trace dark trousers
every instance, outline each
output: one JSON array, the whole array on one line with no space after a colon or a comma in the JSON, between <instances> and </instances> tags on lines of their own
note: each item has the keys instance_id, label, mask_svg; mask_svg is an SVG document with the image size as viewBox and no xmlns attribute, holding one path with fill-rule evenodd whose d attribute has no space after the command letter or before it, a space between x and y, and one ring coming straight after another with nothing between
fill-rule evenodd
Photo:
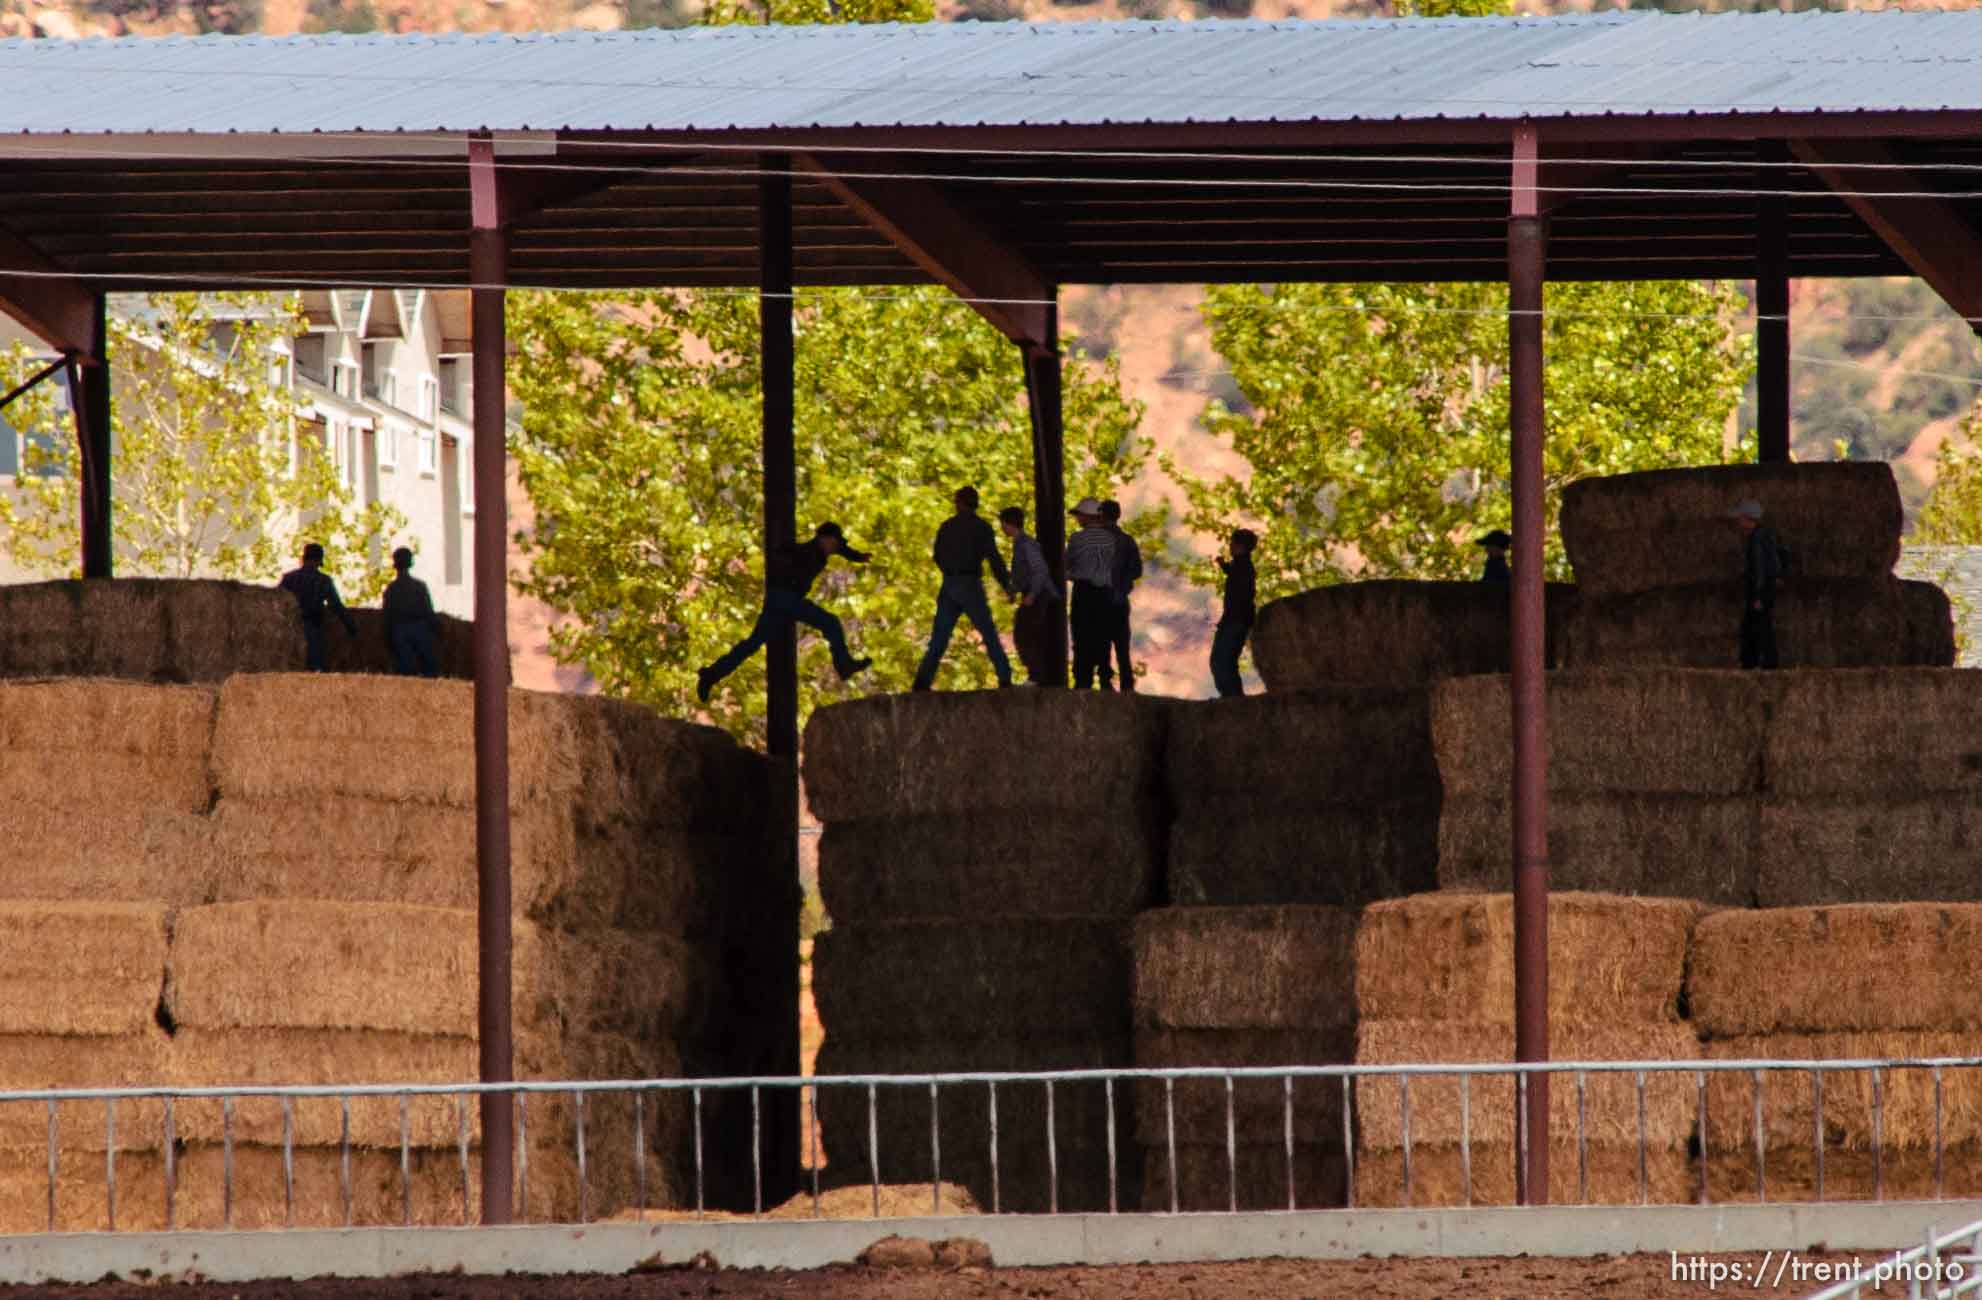
<instances>
[{"instance_id":1,"label":"dark trousers","mask_svg":"<svg viewBox=\"0 0 1982 1300\"><path fill-rule=\"evenodd\" d=\"M306 667L310 672L327 672L325 627L321 621L310 621L306 619L303 623L306 651Z\"/></svg>"},{"instance_id":2,"label":"dark trousers","mask_svg":"<svg viewBox=\"0 0 1982 1300\"><path fill-rule=\"evenodd\" d=\"M1097 673L1106 673L1108 660L1113 650L1116 606L1111 591L1085 583L1074 583L1073 587L1070 620L1072 630L1074 686L1078 689L1093 689Z\"/></svg>"},{"instance_id":3,"label":"dark trousers","mask_svg":"<svg viewBox=\"0 0 1982 1300\"><path fill-rule=\"evenodd\" d=\"M394 625L390 630L390 642L396 675L435 678L439 676L437 657L431 625L425 622L410 622Z\"/></svg>"},{"instance_id":4,"label":"dark trousers","mask_svg":"<svg viewBox=\"0 0 1982 1300\"><path fill-rule=\"evenodd\" d=\"M1740 632L1740 662L1743 669L1776 669L1779 665L1778 651L1773 621L1773 606L1765 602L1759 609L1751 604L1744 612Z\"/></svg>"},{"instance_id":5,"label":"dark trousers","mask_svg":"<svg viewBox=\"0 0 1982 1300\"><path fill-rule=\"evenodd\" d=\"M1013 622L1013 641L1030 683L1045 685L1064 685L1063 681L1053 679L1054 663L1051 641L1054 629L1053 613L1056 603L1037 596L1030 605L1021 605L1015 610Z\"/></svg>"},{"instance_id":6,"label":"dark trousers","mask_svg":"<svg viewBox=\"0 0 1982 1300\"><path fill-rule=\"evenodd\" d=\"M983 639L986 650L1001 685L1010 685L1012 675L1009 661L1003 646L999 630L990 610L982 580L974 577L945 576L941 586L929 640L914 682L915 689L925 690L930 688L959 618L967 617Z\"/></svg>"},{"instance_id":7,"label":"dark trousers","mask_svg":"<svg viewBox=\"0 0 1982 1300\"><path fill-rule=\"evenodd\" d=\"M1216 626L1210 657L1211 672L1218 695L1222 697L1242 696L1244 692L1239 664L1241 655L1251 630L1251 624L1227 624L1222 622Z\"/></svg>"},{"instance_id":8,"label":"dark trousers","mask_svg":"<svg viewBox=\"0 0 1982 1300\"><path fill-rule=\"evenodd\" d=\"M1107 690L1113 683L1115 675L1110 666L1111 657L1118 665L1120 689L1126 691L1134 690L1134 672L1131 654L1132 641L1131 610L1128 600L1117 600L1112 611L1109 652L1103 655L1100 673L1102 688Z\"/></svg>"},{"instance_id":9,"label":"dark trousers","mask_svg":"<svg viewBox=\"0 0 1982 1300\"><path fill-rule=\"evenodd\" d=\"M852 659L841 623L836 617L797 593L778 588L767 589L762 611L750 634L710 666L713 679L718 681L726 677L763 646L771 634L794 622L814 628L824 636L831 651L836 670L843 676L851 675Z\"/></svg>"}]
</instances>

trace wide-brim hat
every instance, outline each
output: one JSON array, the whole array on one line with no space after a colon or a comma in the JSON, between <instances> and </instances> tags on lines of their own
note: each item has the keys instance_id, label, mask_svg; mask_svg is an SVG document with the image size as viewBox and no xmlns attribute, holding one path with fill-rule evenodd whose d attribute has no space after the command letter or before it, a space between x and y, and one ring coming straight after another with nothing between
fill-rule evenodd
<instances>
[{"instance_id":1,"label":"wide-brim hat","mask_svg":"<svg viewBox=\"0 0 1982 1300\"><path fill-rule=\"evenodd\" d=\"M1084 497L1068 513L1080 517L1100 517L1102 513L1101 503L1093 497Z\"/></svg>"}]
</instances>

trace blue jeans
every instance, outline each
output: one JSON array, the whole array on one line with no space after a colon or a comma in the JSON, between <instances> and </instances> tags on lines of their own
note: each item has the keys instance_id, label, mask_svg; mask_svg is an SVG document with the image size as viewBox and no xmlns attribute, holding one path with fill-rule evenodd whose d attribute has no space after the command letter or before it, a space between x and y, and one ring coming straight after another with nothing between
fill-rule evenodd
<instances>
[{"instance_id":1,"label":"blue jeans","mask_svg":"<svg viewBox=\"0 0 1982 1300\"><path fill-rule=\"evenodd\" d=\"M712 664L709 670L715 682L725 678L760 649L771 636L793 623L801 623L820 632L828 643L836 670L844 677L853 673L853 657L848 649L842 625L836 617L797 593L781 588L769 588L766 592L762 611L750 634Z\"/></svg>"},{"instance_id":2,"label":"blue jeans","mask_svg":"<svg viewBox=\"0 0 1982 1300\"><path fill-rule=\"evenodd\" d=\"M325 628L321 621L313 622L305 620L303 626L306 649L306 666L308 671L323 672L327 670L327 662Z\"/></svg>"},{"instance_id":3,"label":"blue jeans","mask_svg":"<svg viewBox=\"0 0 1982 1300\"><path fill-rule=\"evenodd\" d=\"M982 580L977 578L945 577L940 590L929 641L914 682L916 689L930 689L959 617L968 617L982 638L1000 684L1009 685L1012 679L1011 668L988 603Z\"/></svg>"},{"instance_id":4,"label":"blue jeans","mask_svg":"<svg viewBox=\"0 0 1982 1300\"><path fill-rule=\"evenodd\" d=\"M1211 672L1219 696L1224 697L1244 695L1243 684L1239 666L1240 656L1251 630L1251 624L1220 624L1216 626L1210 657Z\"/></svg>"},{"instance_id":5,"label":"blue jeans","mask_svg":"<svg viewBox=\"0 0 1982 1300\"><path fill-rule=\"evenodd\" d=\"M390 644L393 655L395 674L404 676L417 675L428 678L438 677L439 672L431 625L424 622L395 624L390 631Z\"/></svg>"}]
</instances>

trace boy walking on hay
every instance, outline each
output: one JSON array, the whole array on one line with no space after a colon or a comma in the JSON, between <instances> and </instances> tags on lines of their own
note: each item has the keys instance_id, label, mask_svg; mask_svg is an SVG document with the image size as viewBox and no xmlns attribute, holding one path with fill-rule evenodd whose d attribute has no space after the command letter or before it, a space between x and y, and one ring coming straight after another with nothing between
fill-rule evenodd
<instances>
[{"instance_id":1,"label":"boy walking on hay","mask_svg":"<svg viewBox=\"0 0 1982 1300\"><path fill-rule=\"evenodd\" d=\"M1072 635L1074 684L1076 689L1092 689L1113 650L1115 621L1115 534L1105 525L1100 502L1091 497L1083 499L1071 512L1081 526L1067 544L1065 555L1066 574L1072 589L1070 619Z\"/></svg>"},{"instance_id":2,"label":"boy walking on hay","mask_svg":"<svg viewBox=\"0 0 1982 1300\"><path fill-rule=\"evenodd\" d=\"M1740 664L1743 669L1776 669L1780 663L1773 624L1773 608L1783 567L1780 546L1773 530L1762 523L1763 509L1759 502L1750 498L1739 503L1730 513L1742 536L1744 556L1744 605L1740 631Z\"/></svg>"},{"instance_id":3,"label":"boy walking on hay","mask_svg":"<svg viewBox=\"0 0 1982 1300\"><path fill-rule=\"evenodd\" d=\"M307 669L314 672L326 672L326 650L324 634L324 614L327 606L336 612L349 636L356 637L358 628L340 598L333 579L322 571L324 548L314 541L304 547L301 566L286 573L279 582L280 588L292 593L297 600L305 635Z\"/></svg>"},{"instance_id":4,"label":"boy walking on hay","mask_svg":"<svg viewBox=\"0 0 1982 1300\"><path fill-rule=\"evenodd\" d=\"M1001 688L1012 685L1011 669L983 587L983 568L987 562L999 586L1009 593L1014 587L990 525L978 515L979 495L973 486L964 486L954 493L955 514L937 528L932 557L942 576L931 633L913 684L914 691L929 691L958 619L967 616L982 638Z\"/></svg>"},{"instance_id":5,"label":"boy walking on hay","mask_svg":"<svg viewBox=\"0 0 1982 1300\"><path fill-rule=\"evenodd\" d=\"M1051 681L1052 607L1063 600L1038 541L1024 532L1026 513L1021 507L1011 506L1000 512L1001 531L1012 541L1011 584L1012 597L1018 606L1014 613L1013 638L1020 659L1032 684L1060 684Z\"/></svg>"},{"instance_id":6,"label":"boy walking on hay","mask_svg":"<svg viewBox=\"0 0 1982 1300\"><path fill-rule=\"evenodd\" d=\"M836 617L808 599L810 588L835 553L842 554L850 563L865 564L871 556L850 546L839 523L828 521L820 524L811 540L780 548L765 557L765 593L761 612L751 633L715 662L697 671L697 697L707 703L714 687L760 649L772 633L795 622L814 628L826 638L836 670L843 680L871 666L871 657L855 658L848 649L842 625Z\"/></svg>"},{"instance_id":7,"label":"boy walking on hay","mask_svg":"<svg viewBox=\"0 0 1982 1300\"><path fill-rule=\"evenodd\" d=\"M437 619L427 584L411 576L414 557L410 549L402 546L394 550L392 560L396 575L384 592L382 603L387 643L393 657L395 675L435 678L439 675L436 647Z\"/></svg>"},{"instance_id":8,"label":"boy walking on hay","mask_svg":"<svg viewBox=\"0 0 1982 1300\"><path fill-rule=\"evenodd\" d=\"M1233 531L1230 540L1231 559L1219 558L1218 565L1226 580L1223 611L1215 630L1210 660L1212 675L1219 697L1243 696L1244 692L1239 666L1240 656L1254 623L1256 580L1252 556L1256 546L1256 536L1251 530L1240 528Z\"/></svg>"}]
</instances>

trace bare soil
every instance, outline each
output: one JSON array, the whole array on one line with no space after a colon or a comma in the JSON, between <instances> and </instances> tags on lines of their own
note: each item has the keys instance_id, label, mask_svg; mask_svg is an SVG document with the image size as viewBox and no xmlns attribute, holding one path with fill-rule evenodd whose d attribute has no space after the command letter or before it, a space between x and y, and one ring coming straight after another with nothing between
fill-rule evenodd
<instances>
[{"instance_id":1,"label":"bare soil","mask_svg":"<svg viewBox=\"0 0 1982 1300\"><path fill-rule=\"evenodd\" d=\"M1675 1280L1668 1256L1638 1255L1584 1259L1361 1260L1345 1262L1270 1260L1220 1264L1038 1269L886 1269L844 1266L809 1272L735 1272L686 1268L625 1276L564 1278L415 1277L388 1281L179 1285L102 1284L81 1288L0 1288L0 1295L72 1296L85 1300L381 1300L671 1300L710 1297L738 1300L803 1297L813 1300L948 1300L952 1297L1039 1300L1380 1300L1422 1300L1463 1295L1476 1300L1566 1300L1570 1297L1634 1300L1709 1295L1707 1281ZM1718 1289L1801 1296L1820 1288L1814 1281L1774 1283L1775 1263L1759 1287L1750 1280L1762 1256L1712 1256L1715 1263L1740 1264L1747 1270L1738 1283L1721 1282ZM1804 1265L1846 1256L1799 1252L1793 1258Z\"/></svg>"}]
</instances>

